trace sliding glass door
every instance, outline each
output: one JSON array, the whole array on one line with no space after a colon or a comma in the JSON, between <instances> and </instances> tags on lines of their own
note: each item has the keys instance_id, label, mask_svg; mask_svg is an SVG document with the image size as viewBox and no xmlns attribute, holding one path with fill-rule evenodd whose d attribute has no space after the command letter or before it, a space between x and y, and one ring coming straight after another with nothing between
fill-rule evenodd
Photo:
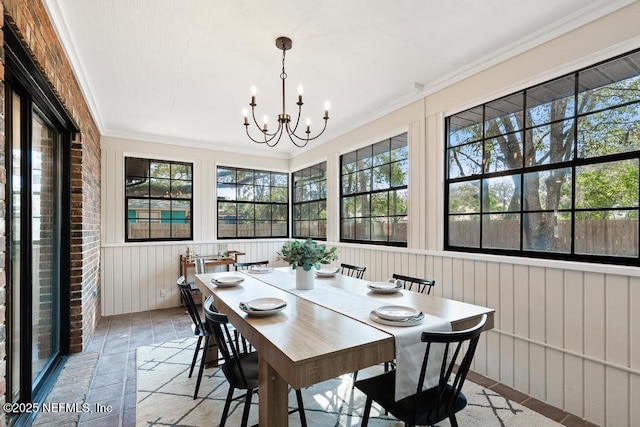
<instances>
[{"instance_id":1,"label":"sliding glass door","mask_svg":"<svg viewBox=\"0 0 640 427\"><path fill-rule=\"evenodd\" d=\"M7 67L4 88L6 135L5 152L7 177L5 221L6 225L7 288L7 401L16 403L41 402L56 376L62 357L69 350L70 308L69 296L70 260L70 148L71 130L62 119L64 112L51 98L45 98L33 75L35 68L9 43L6 48ZM30 421L28 414L11 414L10 425L28 425ZM5 41L14 40L14 36L5 31Z\"/></svg>"},{"instance_id":2,"label":"sliding glass door","mask_svg":"<svg viewBox=\"0 0 640 427\"><path fill-rule=\"evenodd\" d=\"M11 386L11 397L14 402L20 398L21 370L21 319L23 315L22 304L23 297L21 290L22 253L21 236L22 190L21 178L22 172L22 152L20 142L22 134L21 127L21 110L22 99L16 94L12 94L11 101L11 108L7 109L11 113L11 137L8 142L12 148L8 151L11 155L11 174L9 179L11 191L11 207L9 211L9 233L10 239L8 251L10 256L11 262L9 266L10 285L8 289L9 297L9 308L11 315L10 345L11 351L11 369L8 373L8 382Z\"/></svg>"},{"instance_id":3,"label":"sliding glass door","mask_svg":"<svg viewBox=\"0 0 640 427\"><path fill-rule=\"evenodd\" d=\"M13 401L31 400L60 354L61 229L62 209L62 143L61 136L46 119L28 97L12 91L9 85L10 101L7 112L12 122L8 131L10 160L10 209L8 213L10 267L9 305L11 324L11 370L10 374L11 394Z\"/></svg>"},{"instance_id":4,"label":"sliding glass door","mask_svg":"<svg viewBox=\"0 0 640 427\"><path fill-rule=\"evenodd\" d=\"M31 344L32 350L32 381L35 385L60 350L59 341L60 297L60 275L61 197L61 138L37 111L32 110L31 124L32 132L30 153L31 161L29 171L31 182L30 194L31 204L31 233L32 313L31 317L33 330Z\"/></svg>"}]
</instances>

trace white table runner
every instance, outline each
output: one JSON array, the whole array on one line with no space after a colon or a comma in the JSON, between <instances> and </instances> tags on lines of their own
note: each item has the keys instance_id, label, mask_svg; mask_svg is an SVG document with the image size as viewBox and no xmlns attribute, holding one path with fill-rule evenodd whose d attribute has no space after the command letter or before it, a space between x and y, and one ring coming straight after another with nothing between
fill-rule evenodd
<instances>
[{"instance_id":1,"label":"white table runner","mask_svg":"<svg viewBox=\"0 0 640 427\"><path fill-rule=\"evenodd\" d=\"M421 335L423 331L438 332L451 332L451 323L443 319L425 314L425 320L423 324L413 327L395 327L396 331L392 332L395 338L396 352L396 379L395 400L397 401L416 393L417 389L420 371L426 348L426 343L421 342ZM438 384L441 364L444 354L444 344L432 344L428 361L423 390L434 387Z\"/></svg>"},{"instance_id":2,"label":"white table runner","mask_svg":"<svg viewBox=\"0 0 640 427\"><path fill-rule=\"evenodd\" d=\"M382 330L394 336L396 357L396 378L395 399L400 400L405 397L415 394L426 347L426 343L421 343L421 335L423 331L433 331L442 332L451 331L451 324L447 320L424 313L425 317L423 324L411 327L386 325L375 322L369 318L370 312L385 304L375 298L353 294L325 283L320 280L316 280L314 289L308 290L298 290L295 286L295 275L288 271L275 270L267 274L246 274L268 284L324 307L333 310ZM432 347L423 389L430 388L437 385L443 353L443 345L439 344ZM363 286L368 282L363 281Z\"/></svg>"}]
</instances>

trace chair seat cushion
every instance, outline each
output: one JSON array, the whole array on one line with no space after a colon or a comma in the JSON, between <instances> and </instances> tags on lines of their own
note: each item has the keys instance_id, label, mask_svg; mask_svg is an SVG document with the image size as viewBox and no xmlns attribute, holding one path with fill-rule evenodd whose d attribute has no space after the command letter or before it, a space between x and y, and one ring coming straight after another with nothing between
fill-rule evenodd
<instances>
[{"instance_id":1,"label":"chair seat cushion","mask_svg":"<svg viewBox=\"0 0 640 427\"><path fill-rule=\"evenodd\" d=\"M395 394L395 371L390 371L381 375L357 381L354 386L383 407L396 418L407 423L419 425L431 425L441 421L464 408L468 402L462 392L449 404L449 399L453 392L453 388L447 384L442 397L439 402L435 400L439 388L435 387L421 393L416 418L413 420L413 412L416 394L396 402L394 398Z\"/></svg>"}]
</instances>

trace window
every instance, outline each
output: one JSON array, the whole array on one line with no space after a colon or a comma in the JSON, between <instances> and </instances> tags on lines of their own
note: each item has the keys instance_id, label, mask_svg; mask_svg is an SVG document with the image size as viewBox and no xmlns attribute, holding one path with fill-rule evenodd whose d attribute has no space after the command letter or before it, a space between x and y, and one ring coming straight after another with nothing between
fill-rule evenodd
<instances>
[{"instance_id":1,"label":"window","mask_svg":"<svg viewBox=\"0 0 640 427\"><path fill-rule=\"evenodd\" d=\"M192 163L176 162L127 157L125 162L126 226L126 241L177 240L189 240L193 239L191 214L192 210L192 175L193 167Z\"/></svg>"},{"instance_id":2,"label":"window","mask_svg":"<svg viewBox=\"0 0 640 427\"><path fill-rule=\"evenodd\" d=\"M293 238L301 238L326 239L326 190L327 186L326 173L326 162L321 163L293 173L292 175L293 189Z\"/></svg>"},{"instance_id":3,"label":"window","mask_svg":"<svg viewBox=\"0 0 640 427\"><path fill-rule=\"evenodd\" d=\"M288 237L288 173L283 173L227 167L217 167L218 238Z\"/></svg>"},{"instance_id":4,"label":"window","mask_svg":"<svg viewBox=\"0 0 640 427\"><path fill-rule=\"evenodd\" d=\"M447 130L445 233L447 249L637 265L639 260L638 238L640 137L640 50L445 118Z\"/></svg>"},{"instance_id":5,"label":"window","mask_svg":"<svg viewBox=\"0 0 640 427\"><path fill-rule=\"evenodd\" d=\"M402 246L407 246L408 157L407 134L405 133L346 154L341 156L341 241L383 244Z\"/></svg>"}]
</instances>

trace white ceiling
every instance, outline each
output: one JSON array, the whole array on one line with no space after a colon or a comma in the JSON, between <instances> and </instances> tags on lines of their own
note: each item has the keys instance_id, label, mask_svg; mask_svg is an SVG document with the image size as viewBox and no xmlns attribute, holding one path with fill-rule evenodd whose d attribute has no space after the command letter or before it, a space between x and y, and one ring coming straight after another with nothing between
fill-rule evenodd
<instances>
[{"instance_id":1,"label":"white ceiling","mask_svg":"<svg viewBox=\"0 0 640 427\"><path fill-rule=\"evenodd\" d=\"M249 105L251 85L257 86L257 117L269 116L272 127L280 110L281 52L275 46L275 38L284 35L293 39L293 49L287 52L287 113L294 114L298 83L305 84L303 118L311 117L313 130L321 124L325 100L332 104L327 132L309 145L322 143L445 86L618 9L634 0L209 0L44 0L102 135L288 157L300 150L284 138L275 149L249 142L243 125L242 110Z\"/></svg>"}]
</instances>

